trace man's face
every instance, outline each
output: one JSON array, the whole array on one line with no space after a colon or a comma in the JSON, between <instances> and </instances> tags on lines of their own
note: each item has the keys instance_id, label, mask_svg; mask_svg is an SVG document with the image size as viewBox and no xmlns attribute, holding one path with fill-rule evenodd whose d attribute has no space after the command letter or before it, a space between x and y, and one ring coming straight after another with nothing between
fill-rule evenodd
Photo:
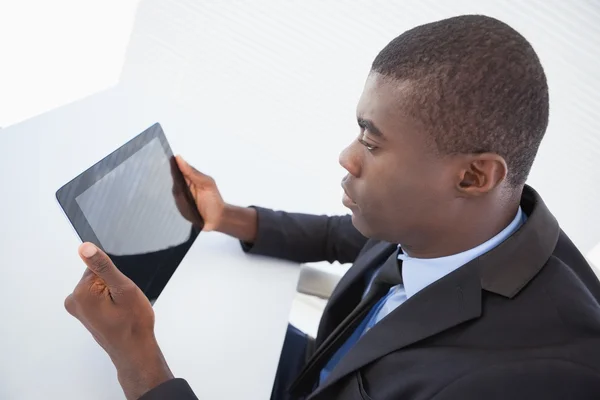
<instances>
[{"instance_id":1,"label":"man's face","mask_svg":"<svg viewBox=\"0 0 600 400\"><path fill-rule=\"evenodd\" d=\"M409 84L393 80L372 72L368 78L357 108L357 116L360 129L358 137L340 154L340 163L348 172L342 183L345 193L343 202L352 212L354 225L365 236L377 239L408 245L411 240L422 241L434 231L447 225L452 219L456 202L455 189L457 172L451 158L442 158L433 151L427 135L417 122L407 114L404 104L411 101Z\"/></svg>"}]
</instances>

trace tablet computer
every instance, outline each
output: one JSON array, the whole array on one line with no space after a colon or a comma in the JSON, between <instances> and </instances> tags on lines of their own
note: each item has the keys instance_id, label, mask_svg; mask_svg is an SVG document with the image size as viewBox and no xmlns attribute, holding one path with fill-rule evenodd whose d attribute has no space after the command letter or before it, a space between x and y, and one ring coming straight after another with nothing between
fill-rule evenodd
<instances>
[{"instance_id":1,"label":"tablet computer","mask_svg":"<svg viewBox=\"0 0 600 400\"><path fill-rule=\"evenodd\" d=\"M174 157L160 124L156 123L57 190L56 197L65 214L82 241L93 243L107 253L117 267L126 275L134 281L153 305L202 229L203 223L184 178L178 168Z\"/></svg>"}]
</instances>

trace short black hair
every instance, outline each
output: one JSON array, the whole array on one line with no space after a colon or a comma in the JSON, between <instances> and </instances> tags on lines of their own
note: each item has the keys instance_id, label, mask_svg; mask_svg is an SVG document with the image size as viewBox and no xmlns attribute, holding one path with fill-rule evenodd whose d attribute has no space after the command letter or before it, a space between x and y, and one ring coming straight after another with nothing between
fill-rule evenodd
<instances>
[{"instance_id":1,"label":"short black hair","mask_svg":"<svg viewBox=\"0 0 600 400\"><path fill-rule=\"evenodd\" d=\"M442 154L467 154L493 152L503 157L508 165L507 181L515 186L523 185L527 178L548 124L549 106L548 88L545 73L538 57L530 43L514 29L499 20L484 15L463 15L415 27L394 39L379 53L372 64L372 72L410 83L411 90L409 111L431 134L437 149Z\"/></svg>"}]
</instances>

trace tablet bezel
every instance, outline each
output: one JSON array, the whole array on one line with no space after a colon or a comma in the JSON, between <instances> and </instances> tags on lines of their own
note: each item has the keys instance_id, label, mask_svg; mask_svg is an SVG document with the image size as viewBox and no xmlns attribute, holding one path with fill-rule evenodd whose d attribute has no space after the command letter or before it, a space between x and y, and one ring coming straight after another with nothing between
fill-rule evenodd
<instances>
[{"instance_id":1,"label":"tablet bezel","mask_svg":"<svg viewBox=\"0 0 600 400\"><path fill-rule=\"evenodd\" d=\"M111 172L153 140L158 139L170 163L176 163L173 153L160 124L156 123L145 130L64 185L56 193L56 199L82 242L89 242L94 244L104 251L103 247L75 199ZM185 191L185 195L192 208L197 214L198 221L203 221L196 207L191 193L178 167L172 169L174 179L179 179L181 186ZM202 226L192 228L194 237L190 238L192 244L202 229ZM172 270L164 286L158 290L160 294L178 266Z\"/></svg>"}]
</instances>

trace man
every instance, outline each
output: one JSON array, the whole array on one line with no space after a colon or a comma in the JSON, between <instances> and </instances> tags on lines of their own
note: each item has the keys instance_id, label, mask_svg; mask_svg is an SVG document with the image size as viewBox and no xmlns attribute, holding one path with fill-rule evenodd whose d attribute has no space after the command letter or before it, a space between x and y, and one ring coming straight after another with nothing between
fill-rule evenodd
<instances>
[{"instance_id":1,"label":"man","mask_svg":"<svg viewBox=\"0 0 600 400\"><path fill-rule=\"evenodd\" d=\"M549 100L545 73L530 43L506 24L486 16L460 16L416 27L393 40L375 58L357 109L359 136L341 153L340 162L348 173L342 184L345 191L343 202L352 212L351 216L314 216L232 206L224 202L213 180L178 160L208 230L218 230L241 240L245 251L302 262L329 260L354 264L333 292L320 324L314 352L289 389L294 398L325 399L600 399L600 282L539 197L525 182L548 124ZM113 265L109 258L91 244L83 244L79 251L88 269L65 305L68 311L80 320L112 358L127 399L196 399L191 389L183 379L174 379L153 335L154 313L141 291Z\"/></svg>"}]
</instances>

